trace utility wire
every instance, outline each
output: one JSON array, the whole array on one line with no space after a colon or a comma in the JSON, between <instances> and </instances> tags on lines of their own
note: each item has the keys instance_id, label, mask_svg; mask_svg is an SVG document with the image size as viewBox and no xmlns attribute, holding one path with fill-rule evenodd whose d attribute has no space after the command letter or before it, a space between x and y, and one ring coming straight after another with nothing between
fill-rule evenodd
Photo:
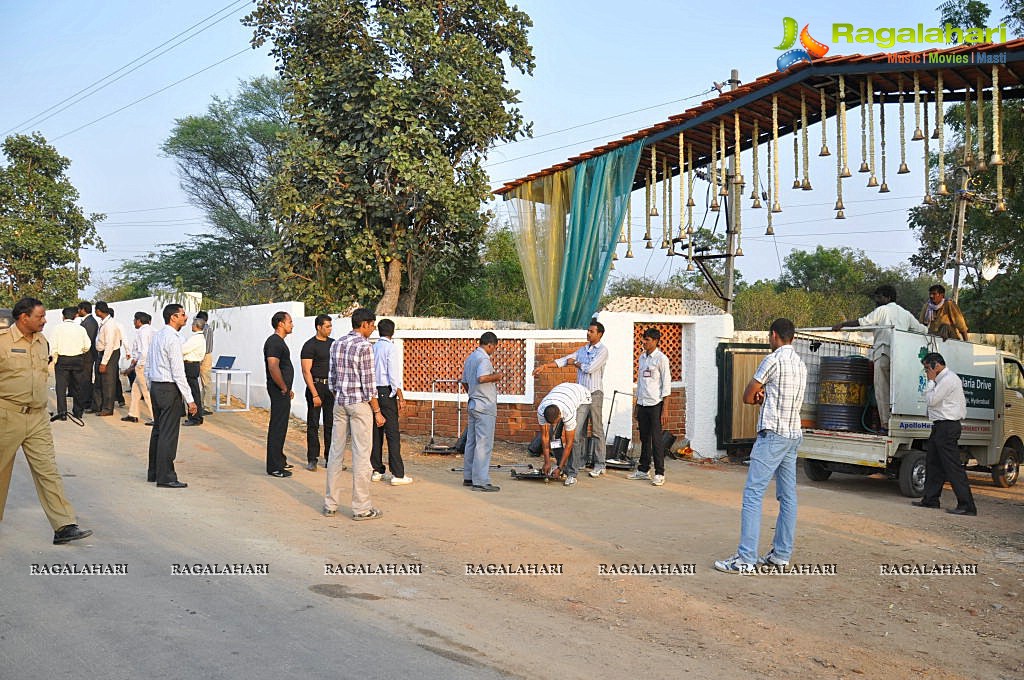
<instances>
[{"instance_id":1,"label":"utility wire","mask_svg":"<svg viewBox=\"0 0 1024 680\"><path fill-rule=\"evenodd\" d=\"M157 90L104 115L80 126L53 138L51 141L56 141L75 133L150 98L186 81L251 50L247 47L227 57L166 86Z\"/></svg>"},{"instance_id":2,"label":"utility wire","mask_svg":"<svg viewBox=\"0 0 1024 680\"><path fill-rule=\"evenodd\" d=\"M37 125L47 120L91 96L135 71L231 16L239 9L234 7L241 2L247 5L252 0L234 0L226 6L131 61L66 98L5 131L0 136L5 136L14 131L33 125ZM110 80L114 76L185 34L220 14L231 9L236 10L186 37L138 65L126 71L119 76Z\"/></svg>"}]
</instances>

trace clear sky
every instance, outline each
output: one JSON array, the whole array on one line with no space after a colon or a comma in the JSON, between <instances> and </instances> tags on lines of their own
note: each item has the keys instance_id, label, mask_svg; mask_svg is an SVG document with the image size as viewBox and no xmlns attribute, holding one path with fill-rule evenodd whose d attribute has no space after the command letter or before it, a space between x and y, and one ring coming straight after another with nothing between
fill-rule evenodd
<instances>
[{"instance_id":1,"label":"clear sky","mask_svg":"<svg viewBox=\"0 0 1024 680\"><path fill-rule=\"evenodd\" d=\"M159 150L177 118L204 112L212 95L230 96L241 80L274 70L266 49L246 50L251 34L239 21L253 6L244 0L182 0L172 3L107 0L100 2L0 0L0 135L38 130L72 162L70 174L86 211L108 214L98 228L109 250L82 254L96 281L106 280L117 263L205 229L201 214L187 205L172 163ZM495 185L528 174L700 104L713 81L725 81L734 67L744 82L774 71L784 16L792 16L826 44L834 21L870 27L936 25L936 1L825 3L801 0L783 4L741 0L728 4L659 0L625 3L608 0L521 0L518 4L535 21L530 37L538 61L533 77L513 76L527 119L534 122L535 139L495 148L487 166ZM790 190L792 157L780 153L784 212L776 217L774 239L764 237L765 211L744 210L744 256L737 265L747 281L779 276L782 258L794 248L813 250L816 245L858 247L879 264L897 265L917 249L906 223L906 208L919 203L923 193L921 145L908 145L912 174L897 175L896 106L890 105L889 195L863 188L864 176L855 175L844 184L847 221L834 220L835 157L819 162L812 151L812 193ZM665 277L686 264L681 258L670 258L635 241L635 260L618 262L618 271ZM116 71L109 85L79 102L75 93ZM877 52L876 47L833 44L829 55ZM858 143L850 134L850 165L859 163ZM634 212L634 236L642 235L642 213ZM809 131L813 150L820 141L816 126ZM157 57L175 42L193 34L189 40ZM212 16L216 16L176 39L171 38ZM780 149L791 149L791 138L783 138ZM859 122L856 112L850 119L851 133ZM143 60L117 71L152 50Z\"/></svg>"}]
</instances>

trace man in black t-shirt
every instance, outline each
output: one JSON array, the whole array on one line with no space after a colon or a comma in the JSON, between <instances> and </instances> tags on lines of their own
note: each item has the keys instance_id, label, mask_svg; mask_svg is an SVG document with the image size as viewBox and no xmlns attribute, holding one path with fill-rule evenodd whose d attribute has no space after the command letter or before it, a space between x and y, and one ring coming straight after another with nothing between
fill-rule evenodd
<instances>
[{"instance_id":1,"label":"man in black t-shirt","mask_svg":"<svg viewBox=\"0 0 1024 680\"><path fill-rule=\"evenodd\" d=\"M332 322L329 315L321 314L315 318L316 335L305 342L301 350L300 357L302 376L306 385L305 396L307 404L307 470L316 471L320 451L319 436L319 426L322 413L324 436L324 453L325 467L329 458L332 433L334 397L328 385L330 357Z\"/></svg>"},{"instance_id":2,"label":"man in black t-shirt","mask_svg":"<svg viewBox=\"0 0 1024 680\"><path fill-rule=\"evenodd\" d=\"M290 358L290 352L284 338L292 332L293 324L291 316L287 312L279 311L272 316L271 322L274 332L264 343L264 352L268 392L271 404L267 440L266 469L268 475L280 478L291 476L290 466L284 454L283 449L287 431L291 400L294 396L292 389L294 371Z\"/></svg>"}]
</instances>

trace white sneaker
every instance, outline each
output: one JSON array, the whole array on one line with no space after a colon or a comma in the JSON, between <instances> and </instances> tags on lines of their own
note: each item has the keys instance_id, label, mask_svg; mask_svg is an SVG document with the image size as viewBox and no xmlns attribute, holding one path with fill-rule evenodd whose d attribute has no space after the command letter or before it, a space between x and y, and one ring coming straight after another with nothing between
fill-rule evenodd
<instances>
[{"instance_id":1,"label":"white sneaker","mask_svg":"<svg viewBox=\"0 0 1024 680\"><path fill-rule=\"evenodd\" d=\"M597 478L605 474L605 469L601 468L599 469L594 469L589 472L589 476L593 478Z\"/></svg>"},{"instance_id":2,"label":"white sneaker","mask_svg":"<svg viewBox=\"0 0 1024 680\"><path fill-rule=\"evenodd\" d=\"M783 567L788 566L790 560L783 559L777 556L774 551L774 548L771 548L768 553L758 559L758 565L766 565L776 567Z\"/></svg>"},{"instance_id":3,"label":"white sneaker","mask_svg":"<svg viewBox=\"0 0 1024 680\"><path fill-rule=\"evenodd\" d=\"M627 476L627 479L632 480L650 480L650 472L645 472L638 470L635 470Z\"/></svg>"},{"instance_id":4,"label":"white sneaker","mask_svg":"<svg viewBox=\"0 0 1024 680\"><path fill-rule=\"evenodd\" d=\"M655 486L662 486L665 481L665 475L653 475L653 478L651 484Z\"/></svg>"},{"instance_id":5,"label":"white sneaker","mask_svg":"<svg viewBox=\"0 0 1024 680\"><path fill-rule=\"evenodd\" d=\"M725 560L715 561L714 566L716 570L726 573L743 574L751 574L755 573L755 565L741 561L739 555L736 554Z\"/></svg>"},{"instance_id":6,"label":"white sneaker","mask_svg":"<svg viewBox=\"0 0 1024 680\"><path fill-rule=\"evenodd\" d=\"M381 473L374 471L371 476L371 481L374 482L380 481L383 479L384 475Z\"/></svg>"},{"instance_id":7,"label":"white sneaker","mask_svg":"<svg viewBox=\"0 0 1024 680\"><path fill-rule=\"evenodd\" d=\"M568 487L577 484L577 480L576 476L567 476L563 483L564 486Z\"/></svg>"},{"instance_id":8,"label":"white sneaker","mask_svg":"<svg viewBox=\"0 0 1024 680\"><path fill-rule=\"evenodd\" d=\"M413 483L413 478L408 476L400 477L396 477L392 476L390 482L391 486L405 485Z\"/></svg>"}]
</instances>

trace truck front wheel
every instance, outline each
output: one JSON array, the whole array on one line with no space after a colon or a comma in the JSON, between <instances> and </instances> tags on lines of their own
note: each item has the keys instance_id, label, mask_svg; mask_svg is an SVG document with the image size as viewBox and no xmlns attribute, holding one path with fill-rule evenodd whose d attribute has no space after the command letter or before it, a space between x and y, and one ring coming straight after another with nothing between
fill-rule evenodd
<instances>
[{"instance_id":1,"label":"truck front wheel","mask_svg":"<svg viewBox=\"0 0 1024 680\"><path fill-rule=\"evenodd\" d=\"M999 487L1007 488L1015 485L1018 479L1021 460L1021 451L1010 444L1003 448L1000 462L998 466L993 467L991 473L994 484Z\"/></svg>"},{"instance_id":2,"label":"truck front wheel","mask_svg":"<svg viewBox=\"0 0 1024 680\"><path fill-rule=\"evenodd\" d=\"M811 481L820 482L828 480L833 472L827 469L823 463L819 461L805 458L803 464L805 474Z\"/></svg>"},{"instance_id":3,"label":"truck front wheel","mask_svg":"<svg viewBox=\"0 0 1024 680\"><path fill-rule=\"evenodd\" d=\"M923 496L924 490L926 470L926 456L924 452L913 451L908 453L901 459L898 478L900 491L905 496L914 498Z\"/></svg>"}]
</instances>

